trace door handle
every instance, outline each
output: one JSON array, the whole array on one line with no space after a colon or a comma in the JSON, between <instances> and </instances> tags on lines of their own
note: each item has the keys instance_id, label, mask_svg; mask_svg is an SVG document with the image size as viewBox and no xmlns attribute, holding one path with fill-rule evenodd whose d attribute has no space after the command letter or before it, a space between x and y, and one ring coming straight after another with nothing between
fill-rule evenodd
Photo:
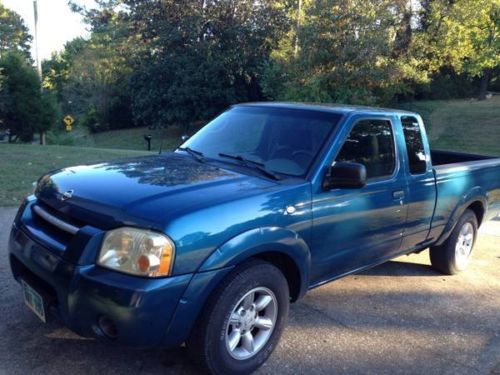
<instances>
[{"instance_id":1,"label":"door handle","mask_svg":"<svg viewBox=\"0 0 500 375\"><path fill-rule=\"evenodd\" d=\"M405 195L403 190L397 190L392 193L393 199L397 200L401 200L403 199Z\"/></svg>"}]
</instances>

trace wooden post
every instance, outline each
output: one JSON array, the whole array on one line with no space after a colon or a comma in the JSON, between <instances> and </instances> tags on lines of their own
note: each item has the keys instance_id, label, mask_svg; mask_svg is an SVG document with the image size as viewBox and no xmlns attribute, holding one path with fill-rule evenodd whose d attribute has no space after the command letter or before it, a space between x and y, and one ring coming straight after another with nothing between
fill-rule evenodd
<instances>
[{"instance_id":1,"label":"wooden post","mask_svg":"<svg viewBox=\"0 0 500 375\"><path fill-rule=\"evenodd\" d=\"M35 42L35 53L37 70L39 75L40 81L40 91L42 95L43 89L42 85L43 81L42 74L41 61L39 57L38 42L38 9L37 0L33 0L34 14L34 20ZM40 130L39 134L40 138L40 145L45 145L46 141L45 132Z\"/></svg>"}]
</instances>

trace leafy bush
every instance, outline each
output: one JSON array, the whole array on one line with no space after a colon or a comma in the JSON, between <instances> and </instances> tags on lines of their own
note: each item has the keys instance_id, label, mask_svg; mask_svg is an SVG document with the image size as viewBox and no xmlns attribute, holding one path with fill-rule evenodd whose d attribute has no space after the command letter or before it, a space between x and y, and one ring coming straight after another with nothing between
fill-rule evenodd
<instances>
[{"instance_id":1,"label":"leafy bush","mask_svg":"<svg viewBox=\"0 0 500 375\"><path fill-rule=\"evenodd\" d=\"M47 132L46 135L47 144L52 145L62 145L71 146L75 145L74 137L69 133L58 131L50 130L52 131Z\"/></svg>"},{"instance_id":2,"label":"leafy bush","mask_svg":"<svg viewBox=\"0 0 500 375\"><path fill-rule=\"evenodd\" d=\"M99 117L96 108L92 107L88 109L88 110L83 116L81 120L81 126L88 128L91 132L96 132L108 130L107 126L99 122Z\"/></svg>"}]
</instances>

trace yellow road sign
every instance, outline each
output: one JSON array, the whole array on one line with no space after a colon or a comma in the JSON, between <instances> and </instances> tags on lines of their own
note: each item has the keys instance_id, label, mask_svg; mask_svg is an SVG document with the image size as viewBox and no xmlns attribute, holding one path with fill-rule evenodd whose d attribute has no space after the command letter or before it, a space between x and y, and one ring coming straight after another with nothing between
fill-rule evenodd
<instances>
[{"instance_id":1,"label":"yellow road sign","mask_svg":"<svg viewBox=\"0 0 500 375\"><path fill-rule=\"evenodd\" d=\"M65 123L66 127L72 127L70 126L74 123L74 119L69 115L68 115L64 117L63 122Z\"/></svg>"}]
</instances>

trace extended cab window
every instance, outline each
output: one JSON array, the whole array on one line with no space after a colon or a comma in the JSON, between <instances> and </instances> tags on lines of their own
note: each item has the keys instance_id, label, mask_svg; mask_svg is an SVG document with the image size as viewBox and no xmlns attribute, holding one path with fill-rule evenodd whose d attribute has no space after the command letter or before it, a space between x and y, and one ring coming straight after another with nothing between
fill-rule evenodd
<instances>
[{"instance_id":1,"label":"extended cab window","mask_svg":"<svg viewBox=\"0 0 500 375\"><path fill-rule=\"evenodd\" d=\"M406 116L401 118L402 125L405 139L410 171L411 174L420 174L426 172L426 160L424 146L420 127L416 117Z\"/></svg>"},{"instance_id":2,"label":"extended cab window","mask_svg":"<svg viewBox=\"0 0 500 375\"><path fill-rule=\"evenodd\" d=\"M362 120L355 124L338 155L335 161L354 162L365 165L367 173L367 178L378 178L392 175L395 168L395 152L391 122L384 120Z\"/></svg>"}]
</instances>

